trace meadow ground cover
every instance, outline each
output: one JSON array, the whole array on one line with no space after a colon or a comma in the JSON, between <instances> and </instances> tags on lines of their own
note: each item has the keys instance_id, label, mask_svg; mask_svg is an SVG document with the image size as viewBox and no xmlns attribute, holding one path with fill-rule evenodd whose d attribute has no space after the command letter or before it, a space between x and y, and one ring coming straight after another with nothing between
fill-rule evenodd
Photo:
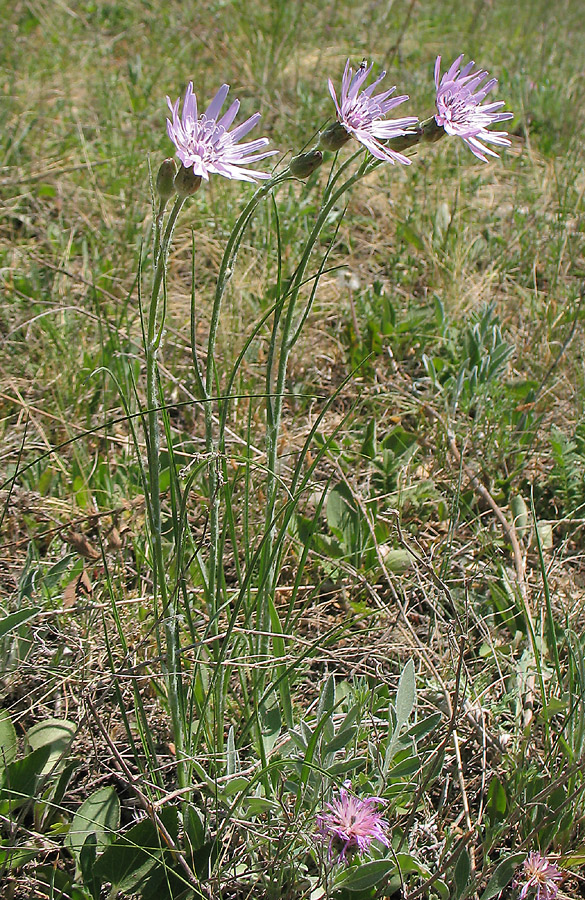
<instances>
[{"instance_id":1,"label":"meadow ground cover","mask_svg":"<svg viewBox=\"0 0 585 900\"><path fill-rule=\"evenodd\" d=\"M3 8L0 119L0 412L0 879L7 898L338 898L550 898L583 896L585 704L584 582L585 428L583 421L583 86L585 29L578 0L516 4L505 2L311 3L50 3L36 0Z\"/></svg>"}]
</instances>

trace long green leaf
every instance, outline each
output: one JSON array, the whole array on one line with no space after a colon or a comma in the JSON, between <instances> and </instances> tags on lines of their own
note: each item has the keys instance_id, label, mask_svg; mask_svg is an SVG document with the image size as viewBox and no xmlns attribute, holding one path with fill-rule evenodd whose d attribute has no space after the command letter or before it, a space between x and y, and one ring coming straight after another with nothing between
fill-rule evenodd
<instances>
[{"instance_id":1,"label":"long green leaf","mask_svg":"<svg viewBox=\"0 0 585 900\"><path fill-rule=\"evenodd\" d=\"M1 619L0 620L0 639L10 632L16 629L22 624L38 615L41 610L41 607L27 607L10 614Z\"/></svg>"}]
</instances>

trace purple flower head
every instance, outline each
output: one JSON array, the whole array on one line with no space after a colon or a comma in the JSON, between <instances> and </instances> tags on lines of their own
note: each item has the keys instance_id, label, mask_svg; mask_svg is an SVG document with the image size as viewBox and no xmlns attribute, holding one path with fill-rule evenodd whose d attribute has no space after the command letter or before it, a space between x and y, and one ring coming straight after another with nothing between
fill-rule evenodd
<instances>
[{"instance_id":1,"label":"purple flower head","mask_svg":"<svg viewBox=\"0 0 585 900\"><path fill-rule=\"evenodd\" d=\"M240 103L235 99L222 117L217 119L229 91L228 84L222 85L204 113L198 116L197 102L191 81L187 88L180 118L179 113L180 97L173 105L167 95L167 102L172 115L172 122L167 118L167 130L170 138L177 148L177 155L185 168L192 169L194 174L207 180L211 172L228 178L252 182L257 178L264 179L271 178L270 174L244 168L249 164L273 155L279 151L256 152L270 143L266 137L240 144L239 141L259 122L260 114L256 113L231 131L228 131L238 112Z\"/></svg>"},{"instance_id":2,"label":"purple flower head","mask_svg":"<svg viewBox=\"0 0 585 900\"><path fill-rule=\"evenodd\" d=\"M559 891L558 884L563 879L563 874L556 864L552 863L538 852L532 851L523 862L522 866L523 870L522 877L518 877L515 882L516 886L521 888L519 896L521 900L525 900L529 896L539 900L556 900Z\"/></svg>"},{"instance_id":3,"label":"purple flower head","mask_svg":"<svg viewBox=\"0 0 585 900\"><path fill-rule=\"evenodd\" d=\"M484 70L473 71L474 61L469 62L460 71L459 67L464 55L460 55L441 78L440 73L441 56L438 56L435 65L436 103L437 109L436 122L449 134L461 137L476 156L487 163L486 154L497 158L498 154L480 142L483 141L502 146L509 146L510 142L507 138L507 132L487 131L487 127L493 123L513 119L513 113L499 111L505 104L501 101L481 105L482 101L497 84L497 80L493 78L485 81L489 73Z\"/></svg>"},{"instance_id":4,"label":"purple flower head","mask_svg":"<svg viewBox=\"0 0 585 900\"><path fill-rule=\"evenodd\" d=\"M317 816L317 831L328 843L329 860L333 859L336 852L338 860L345 860L347 854L356 851L361 854L367 852L372 841L376 839L386 846L390 846L390 841L387 834L388 824L376 807L385 802L381 798L373 797L362 800L351 795L347 789L349 782L339 790L339 797L326 805L326 809Z\"/></svg>"},{"instance_id":5,"label":"purple flower head","mask_svg":"<svg viewBox=\"0 0 585 900\"><path fill-rule=\"evenodd\" d=\"M397 161L409 165L411 160L379 142L412 133L409 129L418 124L418 119L414 117L383 121L383 117L393 109L408 99L407 95L390 97L397 88L393 87L374 96L373 92L386 75L385 71L364 90L360 90L367 80L373 65L367 66L366 60L361 64L354 75L348 59L344 70L339 104L332 81L328 80L329 89L336 107L338 120L345 130L363 144L376 158L393 163Z\"/></svg>"}]
</instances>

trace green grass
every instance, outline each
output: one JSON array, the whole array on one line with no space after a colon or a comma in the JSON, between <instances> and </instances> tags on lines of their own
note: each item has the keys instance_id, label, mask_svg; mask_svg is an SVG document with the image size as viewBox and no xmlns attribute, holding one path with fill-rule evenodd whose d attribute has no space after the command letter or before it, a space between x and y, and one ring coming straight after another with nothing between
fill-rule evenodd
<instances>
[{"instance_id":1,"label":"green grass","mask_svg":"<svg viewBox=\"0 0 585 900\"><path fill-rule=\"evenodd\" d=\"M365 900L401 896L400 872L411 897L477 897L508 891L515 866L533 849L560 858L568 897L582 890L584 706L582 533L585 520L585 443L583 437L583 80L585 31L580 3L451 3L374 4L110 2L18 3L4 11L5 37L0 55L0 482L0 709L0 873L10 897L90 898L143 896ZM331 159L304 183L288 181L258 206L243 236L223 302L214 356L216 388L233 396L206 418L191 354L191 305L195 303L197 348L203 362L223 248L255 188L214 177L184 206L169 257L166 324L161 355L160 545L153 528L146 467L146 369L141 320L152 280L150 180L172 148L165 130L166 96L177 97L192 78L201 104L225 81L242 103L241 119L260 108L261 130L288 161L333 117L326 77L338 84L345 60L373 59L411 99L404 114L431 114L435 56L447 64L461 51L498 77L498 96L514 111L511 149L484 166L456 139L416 148L411 167L379 166L334 205L317 239L305 277L314 277L329 250L304 328L290 352L276 452L271 444L266 379L274 315L319 214ZM345 868L331 863L315 834L316 815L347 778L358 796L383 796L393 842ZM176 703L166 653L179 650L183 678ZM187 750L187 768L176 770L179 732ZM160 608L162 575L170 590L169 608ZM311 280L299 290L299 311L310 298ZM217 432L223 409L226 429L216 456Z\"/></svg>"}]
</instances>

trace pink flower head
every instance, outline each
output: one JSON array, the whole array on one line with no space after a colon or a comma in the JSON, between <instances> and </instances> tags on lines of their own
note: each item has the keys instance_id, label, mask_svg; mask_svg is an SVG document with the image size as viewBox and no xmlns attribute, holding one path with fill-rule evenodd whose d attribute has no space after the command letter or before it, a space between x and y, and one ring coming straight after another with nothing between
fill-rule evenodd
<instances>
[{"instance_id":1,"label":"pink flower head","mask_svg":"<svg viewBox=\"0 0 585 900\"><path fill-rule=\"evenodd\" d=\"M367 852L372 841L376 839L386 846L391 846L387 833L388 823L375 808L384 802L381 798L371 797L363 800L351 795L347 789L349 782L339 790L339 799L333 799L331 803L326 804L326 810L317 815L317 833L329 841L328 849L329 859L333 859L334 851L337 851L339 860L344 860L348 852L356 851L361 854Z\"/></svg>"},{"instance_id":2,"label":"pink flower head","mask_svg":"<svg viewBox=\"0 0 585 900\"><path fill-rule=\"evenodd\" d=\"M329 89L337 110L338 120L343 127L369 150L376 158L393 163L397 161L409 165L411 160L379 142L412 133L409 129L418 124L418 119L413 117L384 121L382 117L386 116L390 111L408 99L407 95L390 98L397 88L393 87L374 96L373 91L386 75L383 71L376 80L360 92L372 69L372 64L368 68L366 60L361 64L354 75L347 59L341 86L341 103L338 102L332 80L328 80Z\"/></svg>"},{"instance_id":3,"label":"pink flower head","mask_svg":"<svg viewBox=\"0 0 585 900\"><path fill-rule=\"evenodd\" d=\"M173 105L167 95L167 102L172 115L172 122L167 118L167 130L170 138L177 148L177 155L185 168L192 169L194 174L207 180L211 172L228 178L252 182L257 178L264 179L271 178L270 174L244 168L249 164L273 155L279 151L256 152L270 143L266 137L241 144L237 143L259 122L260 114L256 113L230 132L228 131L238 112L240 105L238 99L234 100L222 117L217 119L229 91L228 84L222 85L204 113L198 116L197 102L191 81L187 88L180 118L179 113L180 97Z\"/></svg>"},{"instance_id":4,"label":"pink flower head","mask_svg":"<svg viewBox=\"0 0 585 900\"><path fill-rule=\"evenodd\" d=\"M563 879L563 874L556 864L552 863L538 852L532 851L523 862L523 877L516 880L516 886L521 887L520 900L525 900L530 896L538 900L556 900L559 891L558 884Z\"/></svg>"},{"instance_id":5,"label":"pink flower head","mask_svg":"<svg viewBox=\"0 0 585 900\"><path fill-rule=\"evenodd\" d=\"M449 134L461 137L478 159L488 162L485 154L498 158L498 154L480 142L484 141L501 146L510 146L506 132L488 131L487 127L493 123L514 118L512 112L498 112L505 105L503 100L483 105L480 103L497 84L495 77L485 82L489 72L482 70L473 71L474 61L469 62L460 71L459 67L464 55L460 55L440 79L441 56L438 56L435 65L436 103L437 109L436 122Z\"/></svg>"}]
</instances>

